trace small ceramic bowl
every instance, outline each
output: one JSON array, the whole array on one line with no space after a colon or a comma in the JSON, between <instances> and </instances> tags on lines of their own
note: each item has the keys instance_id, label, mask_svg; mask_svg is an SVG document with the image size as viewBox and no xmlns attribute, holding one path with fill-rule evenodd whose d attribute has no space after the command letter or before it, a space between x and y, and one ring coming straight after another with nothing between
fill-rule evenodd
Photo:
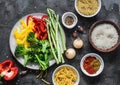
<instances>
[{"instance_id":1,"label":"small ceramic bowl","mask_svg":"<svg viewBox=\"0 0 120 85\"><path fill-rule=\"evenodd\" d=\"M78 22L78 18L77 17L74 13L70 12L65 12L62 16L62 23L66 28L71 29L76 26L77 22Z\"/></svg>"},{"instance_id":2,"label":"small ceramic bowl","mask_svg":"<svg viewBox=\"0 0 120 85\"><path fill-rule=\"evenodd\" d=\"M78 9L77 4L78 4L78 0L75 0L75 4L74 2L75 8L78 14L84 17L88 18L93 17L98 14L101 8L101 0L98 0L98 8L96 12L94 14L90 15L86 15L81 13Z\"/></svg>"},{"instance_id":3,"label":"small ceramic bowl","mask_svg":"<svg viewBox=\"0 0 120 85\"><path fill-rule=\"evenodd\" d=\"M97 76L103 71L104 65L103 59L97 54L93 53L89 53L84 56L83 57L81 60L80 65L80 67L83 73L88 76L90 77L94 77ZM100 65L100 66L98 70L96 70L98 71L93 74L90 74L90 73L86 71L83 65L86 58L88 58L89 57L95 57L98 61L99 59Z\"/></svg>"},{"instance_id":4,"label":"small ceramic bowl","mask_svg":"<svg viewBox=\"0 0 120 85\"><path fill-rule=\"evenodd\" d=\"M73 69L77 74L78 79L77 80L74 85L78 85L80 81L80 77L78 72L76 68L70 65L66 64L65 64L63 65L62 65L56 68L53 73L52 75L52 79L53 85L57 85L54 80L55 73L58 71L59 71L60 68L65 67L69 67Z\"/></svg>"},{"instance_id":5,"label":"small ceramic bowl","mask_svg":"<svg viewBox=\"0 0 120 85\"><path fill-rule=\"evenodd\" d=\"M106 21L108 20L104 21L97 21L90 26L89 35L88 33L88 38L90 43L93 47L94 48L99 51L102 52L106 53L109 52L113 51L119 46L120 42L120 30L119 26L117 26L114 22L110 21ZM113 26L114 26L114 27L116 30L118 34L118 40L116 44L110 48L108 49L102 49L97 47L93 42L91 36L93 31L96 26L101 25L103 24L109 24Z\"/></svg>"}]
</instances>

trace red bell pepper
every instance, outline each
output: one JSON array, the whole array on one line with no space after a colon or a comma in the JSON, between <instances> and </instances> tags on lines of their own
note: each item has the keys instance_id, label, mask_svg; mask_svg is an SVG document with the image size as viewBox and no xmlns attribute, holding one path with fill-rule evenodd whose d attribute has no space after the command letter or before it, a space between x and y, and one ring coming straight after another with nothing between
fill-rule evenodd
<instances>
[{"instance_id":1,"label":"red bell pepper","mask_svg":"<svg viewBox=\"0 0 120 85\"><path fill-rule=\"evenodd\" d=\"M18 73L18 67L15 66L13 61L11 60L6 60L0 64L0 73L3 77L5 81L6 79L8 81L14 79Z\"/></svg>"},{"instance_id":2,"label":"red bell pepper","mask_svg":"<svg viewBox=\"0 0 120 85\"><path fill-rule=\"evenodd\" d=\"M32 18L33 18L30 14L27 18L26 23L28 26L28 23L31 17Z\"/></svg>"},{"instance_id":3,"label":"red bell pepper","mask_svg":"<svg viewBox=\"0 0 120 85\"><path fill-rule=\"evenodd\" d=\"M35 36L38 38L36 39L43 40L48 39L47 31L45 19L49 18L48 17L47 15L44 15L40 18L34 17L30 15L30 16L27 17L27 22L26 20L27 26L30 19L31 18L32 18L35 25L34 24L33 32L36 33L34 34L38 36Z\"/></svg>"},{"instance_id":4,"label":"red bell pepper","mask_svg":"<svg viewBox=\"0 0 120 85\"><path fill-rule=\"evenodd\" d=\"M49 17L47 15L43 15L42 18L42 20L47 19Z\"/></svg>"}]
</instances>

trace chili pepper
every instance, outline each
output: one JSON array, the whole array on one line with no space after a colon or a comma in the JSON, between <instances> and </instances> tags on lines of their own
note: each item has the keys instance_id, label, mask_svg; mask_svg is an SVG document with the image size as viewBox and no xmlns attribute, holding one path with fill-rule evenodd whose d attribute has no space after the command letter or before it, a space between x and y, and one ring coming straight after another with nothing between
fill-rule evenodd
<instances>
[{"instance_id":1,"label":"chili pepper","mask_svg":"<svg viewBox=\"0 0 120 85\"><path fill-rule=\"evenodd\" d=\"M0 74L3 75L4 80L8 80L7 81L14 79L18 73L18 67L15 66L13 61L11 60L6 60L0 64Z\"/></svg>"}]
</instances>

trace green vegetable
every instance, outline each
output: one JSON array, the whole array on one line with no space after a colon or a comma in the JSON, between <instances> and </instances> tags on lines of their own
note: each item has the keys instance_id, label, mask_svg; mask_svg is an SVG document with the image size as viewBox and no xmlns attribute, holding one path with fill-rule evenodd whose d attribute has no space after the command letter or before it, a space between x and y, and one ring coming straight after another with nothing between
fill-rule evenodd
<instances>
[{"instance_id":1,"label":"green vegetable","mask_svg":"<svg viewBox=\"0 0 120 85\"><path fill-rule=\"evenodd\" d=\"M50 47L51 47L52 53L53 54L55 60L56 60L56 62L58 65L59 61L58 61L56 53L55 54L54 47L53 47L53 44L50 36L50 31L49 32L48 25L47 25L48 38L50 43ZM48 24L48 23L47 23Z\"/></svg>"},{"instance_id":2,"label":"green vegetable","mask_svg":"<svg viewBox=\"0 0 120 85\"><path fill-rule=\"evenodd\" d=\"M23 45L18 45L16 48L15 52L15 56L19 57L23 56L24 58L24 65L25 67L27 63L30 57L29 58L29 54L28 50L25 49Z\"/></svg>"},{"instance_id":3,"label":"green vegetable","mask_svg":"<svg viewBox=\"0 0 120 85\"><path fill-rule=\"evenodd\" d=\"M34 32L30 32L28 36L27 37L27 42L32 43L40 41L35 37L35 33Z\"/></svg>"},{"instance_id":4,"label":"green vegetable","mask_svg":"<svg viewBox=\"0 0 120 85\"><path fill-rule=\"evenodd\" d=\"M54 10L48 8L47 10L49 18L47 19L46 20L47 26L48 40L39 40L36 38L34 33L32 32L31 31L27 37L27 42L31 44L30 45L27 49L22 45L18 45L15 50L15 56L18 57L23 57L24 59L24 66L25 66L29 63L27 62L38 63L39 65L41 70L46 70L49 66L49 61L54 58L55 59L57 64L61 63L65 63L64 62L63 54L66 49L65 38L64 33L61 26L59 22L59 17L55 12Z\"/></svg>"},{"instance_id":5,"label":"green vegetable","mask_svg":"<svg viewBox=\"0 0 120 85\"><path fill-rule=\"evenodd\" d=\"M23 45L19 45L16 47L15 54L16 56L20 57L27 54L28 51L25 49Z\"/></svg>"},{"instance_id":6,"label":"green vegetable","mask_svg":"<svg viewBox=\"0 0 120 85\"><path fill-rule=\"evenodd\" d=\"M31 43L30 44L30 45L27 49L22 45L18 45L15 50L15 56L18 57L24 57L24 66L26 66L28 62L34 63L38 63L40 67L40 70L46 70L49 66L49 61L53 58L53 54L51 53L51 49L50 44L48 40L39 40L35 37L33 32L30 32L27 38L27 42ZM54 51L55 53L55 49L53 49Z\"/></svg>"},{"instance_id":7,"label":"green vegetable","mask_svg":"<svg viewBox=\"0 0 120 85\"><path fill-rule=\"evenodd\" d=\"M52 49L54 49L55 48L57 52L56 55L54 51L55 50L52 50L52 52L56 61L57 64L62 63L64 63L64 59L62 54L63 54L66 49L65 40L64 32L63 31L61 26L59 22L59 15L56 14L55 11L49 8L47 10L49 18L50 19L45 20L47 21L47 26L48 38L51 46L51 50ZM55 47L52 46L53 44L54 46Z\"/></svg>"}]
</instances>

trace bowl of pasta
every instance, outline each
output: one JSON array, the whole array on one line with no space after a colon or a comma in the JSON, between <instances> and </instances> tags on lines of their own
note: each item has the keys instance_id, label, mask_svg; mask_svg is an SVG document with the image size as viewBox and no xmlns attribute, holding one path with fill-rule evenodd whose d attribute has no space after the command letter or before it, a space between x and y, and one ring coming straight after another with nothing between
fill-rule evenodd
<instances>
[{"instance_id":1,"label":"bowl of pasta","mask_svg":"<svg viewBox=\"0 0 120 85\"><path fill-rule=\"evenodd\" d=\"M54 85L78 85L80 80L80 77L78 72L75 67L72 66L67 64L64 64L60 66L55 69L52 76L52 80Z\"/></svg>"},{"instance_id":2,"label":"bowl of pasta","mask_svg":"<svg viewBox=\"0 0 120 85\"><path fill-rule=\"evenodd\" d=\"M101 0L75 0L75 8L78 14L84 17L89 18L94 16L98 14L101 8Z\"/></svg>"}]
</instances>

